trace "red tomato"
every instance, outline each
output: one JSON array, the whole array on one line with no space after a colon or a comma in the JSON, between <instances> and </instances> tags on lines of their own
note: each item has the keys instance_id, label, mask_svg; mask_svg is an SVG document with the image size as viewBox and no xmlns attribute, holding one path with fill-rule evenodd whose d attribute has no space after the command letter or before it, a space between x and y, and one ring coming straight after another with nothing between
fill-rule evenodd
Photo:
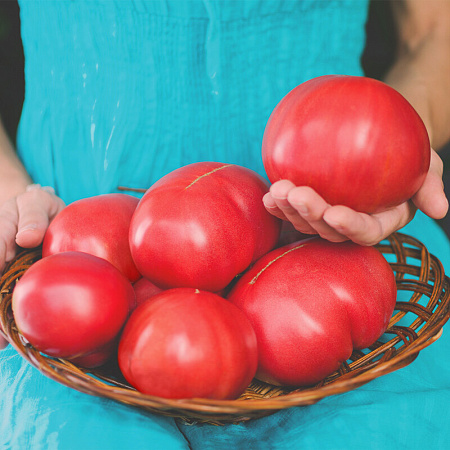
<instances>
[{"instance_id":1,"label":"red tomato","mask_svg":"<svg viewBox=\"0 0 450 450\"><path fill-rule=\"evenodd\" d=\"M139 201L136 197L125 194L105 194L79 200L70 204L61 211L50 224L44 237L42 253L43 257L66 251L82 251L105 259L111 263L133 282L138 279L140 275L132 259L129 247L128 237L130 221Z\"/></svg>"},{"instance_id":2,"label":"red tomato","mask_svg":"<svg viewBox=\"0 0 450 450\"><path fill-rule=\"evenodd\" d=\"M228 301L213 293L190 288L176 288L159 293L138 307L131 316L121 337L118 356L119 366L123 374L130 384L143 393L168 398L191 398L234 399L244 391L254 376L257 365L257 348L255 334L248 320L242 312Z\"/></svg>"},{"instance_id":3,"label":"red tomato","mask_svg":"<svg viewBox=\"0 0 450 450\"><path fill-rule=\"evenodd\" d=\"M363 77L330 75L312 79L296 87L283 98L274 110L267 123L263 138L262 154L265 170L271 182L286 178L298 186L310 186L332 205L342 204L362 212L372 213L391 208L410 199L422 185L430 164L430 144L426 129L420 117L406 99L391 87L379 81Z\"/></svg>"},{"instance_id":4,"label":"red tomato","mask_svg":"<svg viewBox=\"0 0 450 450\"><path fill-rule=\"evenodd\" d=\"M253 326L258 339L259 361L257 378L273 384L300 386L313 385L338 369L341 363L349 358L353 349L363 349L375 342L385 332L394 309L396 300L396 285L393 271L380 252L375 247L363 247L351 242L333 243L317 237L280 247L261 258L237 283L228 298L246 314Z\"/></svg>"},{"instance_id":5,"label":"red tomato","mask_svg":"<svg viewBox=\"0 0 450 450\"><path fill-rule=\"evenodd\" d=\"M117 354L117 347L118 343L116 338L115 340L98 349L91 353L81 356L74 358L69 359L72 363L78 366L86 368L95 368L99 367L103 365L113 358L114 354Z\"/></svg>"},{"instance_id":6,"label":"red tomato","mask_svg":"<svg viewBox=\"0 0 450 450\"><path fill-rule=\"evenodd\" d=\"M37 349L51 356L66 358L75 358L82 357L101 350L117 337L123 326L135 301L133 288L128 279L110 263L103 259L81 252L65 252L46 257L38 261L29 268L18 282L13 292L12 307L16 323L23 336Z\"/></svg>"},{"instance_id":7,"label":"red tomato","mask_svg":"<svg viewBox=\"0 0 450 450\"><path fill-rule=\"evenodd\" d=\"M216 292L226 287L236 275L243 271L255 260L273 248L278 240L280 221L264 209L262 198L269 188L263 178L249 169L235 165L210 162L202 162L185 166L174 171L159 180L143 196L132 219L130 229L130 245L133 258L139 271L147 278L161 288L190 287Z\"/></svg>"},{"instance_id":8,"label":"red tomato","mask_svg":"<svg viewBox=\"0 0 450 450\"><path fill-rule=\"evenodd\" d=\"M147 279L143 277L136 281L133 285L136 297L136 307L142 303L156 294L163 290L157 286Z\"/></svg>"}]
</instances>

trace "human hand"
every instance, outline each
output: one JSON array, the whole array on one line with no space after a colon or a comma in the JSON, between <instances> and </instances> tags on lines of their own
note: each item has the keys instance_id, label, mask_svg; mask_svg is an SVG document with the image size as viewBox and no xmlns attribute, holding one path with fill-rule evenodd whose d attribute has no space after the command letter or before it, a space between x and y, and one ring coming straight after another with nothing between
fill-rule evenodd
<instances>
[{"instance_id":1,"label":"human hand","mask_svg":"<svg viewBox=\"0 0 450 450\"><path fill-rule=\"evenodd\" d=\"M404 226L413 219L417 209L421 210L430 217L437 219L444 217L448 209L448 202L444 194L442 178L443 172L443 164L436 152L432 149L430 167L426 178L422 186L411 200L389 210L380 213L372 214L359 213L345 206L331 206L311 188L302 186L297 187L288 180L281 180L274 183L263 199L266 209L279 218L290 221L297 230L305 234L317 234L326 239L335 242L350 240L362 245L374 245Z\"/></svg>"},{"instance_id":2,"label":"human hand","mask_svg":"<svg viewBox=\"0 0 450 450\"><path fill-rule=\"evenodd\" d=\"M56 196L53 189L49 187L41 187L40 185L32 184L27 187L26 191L10 199L0 206L0 273L2 273L7 262L13 259L19 247L26 248L32 248L38 246L42 241L46 230L50 222L56 215L60 211L64 208L65 204L60 198ZM0 349L4 348L9 344L0 334Z\"/></svg>"}]
</instances>

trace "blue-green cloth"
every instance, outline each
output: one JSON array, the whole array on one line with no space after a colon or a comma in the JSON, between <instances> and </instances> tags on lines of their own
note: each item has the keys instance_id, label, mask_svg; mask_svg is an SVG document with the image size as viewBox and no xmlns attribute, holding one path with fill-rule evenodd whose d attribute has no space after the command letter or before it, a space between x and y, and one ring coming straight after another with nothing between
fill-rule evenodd
<instances>
[{"instance_id":1,"label":"blue-green cloth","mask_svg":"<svg viewBox=\"0 0 450 450\"><path fill-rule=\"evenodd\" d=\"M326 1L152 1L33 1L20 2L25 59L26 92L18 139L19 152L34 179L55 187L65 201L70 202L79 197L114 191L120 186L146 188L163 174L188 163L207 159L241 164L262 172L261 145L264 128L271 111L288 91L304 80L326 73L361 74L359 58L364 47L364 26L368 5L362 0Z\"/></svg>"},{"instance_id":2,"label":"blue-green cloth","mask_svg":"<svg viewBox=\"0 0 450 450\"><path fill-rule=\"evenodd\" d=\"M290 89L310 78L325 74L362 74L360 64L368 6L367 0L239 1L82 1L21 1L20 6L25 59L26 95L17 141L19 153L35 182L55 187L66 203L90 195L117 191L118 186L145 188L166 173L183 165L203 159L241 164L262 173L261 144L265 123L276 104ZM350 449L423 448L446 449L450 440L450 364L444 355L450 353L450 334L445 328L443 338L421 353L416 361L408 367L378 379L354 391L325 399L310 407L290 409L236 426L188 425L181 421L146 413L110 401L81 394L44 377L10 348L0 354L0 448L10 449L242 449ZM448 240L433 221L419 213L405 231L419 238L450 269L450 250Z\"/></svg>"}]
</instances>

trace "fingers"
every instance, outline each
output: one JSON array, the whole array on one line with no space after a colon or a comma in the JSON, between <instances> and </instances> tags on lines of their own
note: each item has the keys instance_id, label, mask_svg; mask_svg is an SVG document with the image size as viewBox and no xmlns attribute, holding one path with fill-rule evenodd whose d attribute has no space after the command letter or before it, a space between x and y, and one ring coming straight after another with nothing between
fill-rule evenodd
<instances>
[{"instance_id":1,"label":"fingers","mask_svg":"<svg viewBox=\"0 0 450 450\"><path fill-rule=\"evenodd\" d=\"M306 234L317 234L316 230L302 217L299 209L302 209L301 204L298 210L288 201L288 196L292 190L297 189L293 183L287 180L281 180L272 185L268 194L263 199L265 205L269 212L282 219L290 221L297 230Z\"/></svg>"},{"instance_id":2,"label":"fingers","mask_svg":"<svg viewBox=\"0 0 450 450\"><path fill-rule=\"evenodd\" d=\"M390 210L375 214L368 214L357 212L345 206L331 206L310 187L297 187L287 180L282 180L273 184L263 200L268 211L280 218L291 222L298 231L305 234L318 234L323 238L333 242L341 242L347 240L351 240L361 245L375 245L411 221L417 209L413 202L407 202Z\"/></svg>"},{"instance_id":3,"label":"fingers","mask_svg":"<svg viewBox=\"0 0 450 450\"><path fill-rule=\"evenodd\" d=\"M345 206L337 206L331 207L325 211L323 218L325 222L346 237L356 243L369 246L377 244L391 234L404 226L413 218L417 208L410 202L406 202L399 206L384 212L371 215L357 212Z\"/></svg>"},{"instance_id":4,"label":"fingers","mask_svg":"<svg viewBox=\"0 0 450 450\"><path fill-rule=\"evenodd\" d=\"M446 215L449 205L444 192L444 188L442 179L443 173L443 162L436 152L432 149L431 156L430 167L426 178L422 186L414 196L413 199L414 204L427 215L434 219L441 219Z\"/></svg>"},{"instance_id":5,"label":"fingers","mask_svg":"<svg viewBox=\"0 0 450 450\"><path fill-rule=\"evenodd\" d=\"M295 210L298 216L310 226L317 234L326 239L333 242L339 242L347 240L347 237L342 234L323 220L324 214L330 207L321 196L320 196L312 189L308 187L298 187L290 191L288 197L289 202Z\"/></svg>"},{"instance_id":6,"label":"fingers","mask_svg":"<svg viewBox=\"0 0 450 450\"><path fill-rule=\"evenodd\" d=\"M4 203L0 208L0 272L4 270L5 264L15 256L17 249L17 245L21 247L28 248L36 247L42 242L44 235L49 223L64 206L64 202L54 194L51 188L42 188L36 185L32 185L26 192Z\"/></svg>"},{"instance_id":7,"label":"fingers","mask_svg":"<svg viewBox=\"0 0 450 450\"><path fill-rule=\"evenodd\" d=\"M36 185L32 185L32 188L27 191L16 198L18 215L17 232L15 240L18 245L25 248L31 248L37 246L42 242L44 235L49 223L64 206L62 200L53 193L50 189L41 188Z\"/></svg>"},{"instance_id":8,"label":"fingers","mask_svg":"<svg viewBox=\"0 0 450 450\"><path fill-rule=\"evenodd\" d=\"M330 207L315 191L308 187L297 187L289 181L282 180L275 183L271 186L269 194L266 194L263 200L268 211L280 218L290 221L299 232L306 234L317 234L326 239L335 242L339 242L348 239L326 223L323 219L324 212Z\"/></svg>"},{"instance_id":9,"label":"fingers","mask_svg":"<svg viewBox=\"0 0 450 450\"><path fill-rule=\"evenodd\" d=\"M0 272L2 272L6 262L10 261L14 256L16 252L16 248L15 237L17 232L18 214L17 207L15 199L11 199L4 204L0 209Z\"/></svg>"},{"instance_id":10,"label":"fingers","mask_svg":"<svg viewBox=\"0 0 450 450\"><path fill-rule=\"evenodd\" d=\"M5 202L0 208L0 274L4 270L6 263L12 259L16 253L17 245L28 248L37 246L41 243L49 223L56 215L65 206L63 201L55 195L53 189L46 187L42 188L38 185L31 185L26 192ZM9 343L0 334L0 350L4 349Z\"/></svg>"}]
</instances>

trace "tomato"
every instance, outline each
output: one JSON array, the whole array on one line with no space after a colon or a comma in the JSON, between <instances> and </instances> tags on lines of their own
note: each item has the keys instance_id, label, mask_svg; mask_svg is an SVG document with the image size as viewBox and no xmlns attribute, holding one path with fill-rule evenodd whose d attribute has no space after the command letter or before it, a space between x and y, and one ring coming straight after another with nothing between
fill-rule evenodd
<instances>
[{"instance_id":1,"label":"tomato","mask_svg":"<svg viewBox=\"0 0 450 450\"><path fill-rule=\"evenodd\" d=\"M130 221L140 199L126 194L104 194L78 200L70 204L61 211L49 225L44 238L42 251L43 257L66 251L82 251L105 259L114 265L132 281L136 281L140 275L133 261L129 247L128 237Z\"/></svg>"},{"instance_id":2,"label":"tomato","mask_svg":"<svg viewBox=\"0 0 450 450\"><path fill-rule=\"evenodd\" d=\"M374 343L385 332L394 309L396 300L396 285L393 271L380 252L375 247L363 247L351 242L333 243L317 237L293 243L272 251L263 257L242 276L227 298L246 314L253 326L258 340L259 365L256 377L269 383L282 385L303 386L313 385L338 369L342 362L347 360L354 349L363 349Z\"/></svg>"},{"instance_id":3,"label":"tomato","mask_svg":"<svg viewBox=\"0 0 450 450\"><path fill-rule=\"evenodd\" d=\"M17 283L13 292L12 307L16 323L23 336L37 349L49 355L68 359L82 357L104 350L118 335L127 319L131 308L135 301L133 288L128 279L108 261L83 252L65 252L49 256L38 261L31 266Z\"/></svg>"},{"instance_id":4,"label":"tomato","mask_svg":"<svg viewBox=\"0 0 450 450\"><path fill-rule=\"evenodd\" d=\"M428 135L422 120L408 101L391 87L379 81L364 77L336 75L328 75L312 79L296 87L283 98L273 111L266 126L263 137L262 156L265 169L271 182L286 178L298 186L310 186L332 205L345 205L361 212L372 213L388 209L404 202L411 198L422 185L430 165L430 145Z\"/></svg>"},{"instance_id":5,"label":"tomato","mask_svg":"<svg viewBox=\"0 0 450 450\"><path fill-rule=\"evenodd\" d=\"M213 293L190 288L176 288L161 292L139 306L132 314L126 325L120 340L118 355L119 366L123 374L130 384L143 393L168 398L192 398L233 399L238 397L246 388L254 376L257 366L257 346L255 334L248 320L240 310L226 300Z\"/></svg>"},{"instance_id":6,"label":"tomato","mask_svg":"<svg viewBox=\"0 0 450 450\"><path fill-rule=\"evenodd\" d=\"M104 346L96 350L91 353L81 356L73 358L68 358L72 363L78 366L86 368L96 368L101 366L105 364L115 356L117 356L117 346L118 344L117 339L110 342Z\"/></svg>"},{"instance_id":7,"label":"tomato","mask_svg":"<svg viewBox=\"0 0 450 450\"><path fill-rule=\"evenodd\" d=\"M155 183L144 195L137 207L130 224L130 245L133 258L139 271L147 278L161 288L190 287L216 292L226 287L234 277L246 269L251 263L274 247L279 235L280 221L265 210L261 199L268 190L268 185L264 179L249 169L235 165L211 162L201 162L182 167L168 174Z\"/></svg>"},{"instance_id":8,"label":"tomato","mask_svg":"<svg viewBox=\"0 0 450 450\"><path fill-rule=\"evenodd\" d=\"M137 306L156 294L162 291L162 289L158 287L149 280L143 277L137 281L133 284L133 288L135 292L136 298L136 306Z\"/></svg>"}]
</instances>

